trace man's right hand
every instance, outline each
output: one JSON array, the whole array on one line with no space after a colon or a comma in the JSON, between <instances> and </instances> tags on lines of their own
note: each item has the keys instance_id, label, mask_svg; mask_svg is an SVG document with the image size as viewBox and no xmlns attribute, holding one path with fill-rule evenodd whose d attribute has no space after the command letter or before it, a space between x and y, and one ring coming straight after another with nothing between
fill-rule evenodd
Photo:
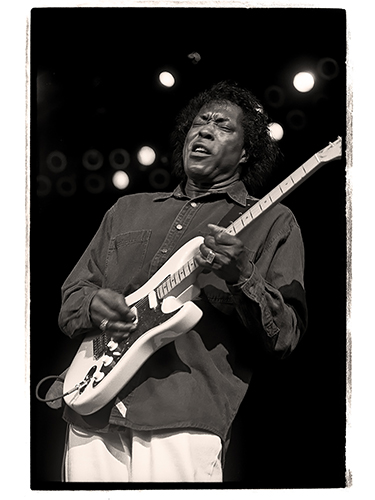
<instances>
[{"instance_id":1,"label":"man's right hand","mask_svg":"<svg viewBox=\"0 0 375 500\"><path fill-rule=\"evenodd\" d=\"M128 337L130 333L136 329L134 322L136 318L134 314L126 303L124 296L110 289L99 289L92 299L90 306L90 314L92 323L99 328L103 320L108 320L105 330L111 337L114 341L118 342Z\"/></svg>"}]
</instances>

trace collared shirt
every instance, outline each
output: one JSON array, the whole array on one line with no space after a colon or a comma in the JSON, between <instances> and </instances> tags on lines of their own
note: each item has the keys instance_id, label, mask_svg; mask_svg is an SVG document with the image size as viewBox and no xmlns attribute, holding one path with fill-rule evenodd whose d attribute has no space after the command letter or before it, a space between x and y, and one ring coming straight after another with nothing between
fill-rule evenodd
<instances>
[{"instance_id":1,"label":"collared shirt","mask_svg":"<svg viewBox=\"0 0 375 500\"><path fill-rule=\"evenodd\" d=\"M303 284L304 252L300 229L292 213L283 205L277 204L244 228L238 236L242 239L253 270L251 276L235 285L228 285L213 273L200 274L198 282L201 292L195 303L203 312L202 318L193 329L157 351L149 358L112 402L91 416L81 417L65 406L64 419L84 428L108 431L113 426L124 426L139 430L195 428L215 433L225 441L229 429L247 390L257 358L262 351L281 357L289 355L297 345L305 329L307 316ZM225 192L200 195L191 200L179 185L173 193L147 193L124 196L107 212L97 233L62 287L62 305L59 317L60 328L70 337L94 331L89 312L90 303L98 288L109 288L126 295L143 285L182 246L196 236L206 236L208 223L218 224L234 205L244 208L249 197L243 183L239 181Z\"/></svg>"}]
</instances>

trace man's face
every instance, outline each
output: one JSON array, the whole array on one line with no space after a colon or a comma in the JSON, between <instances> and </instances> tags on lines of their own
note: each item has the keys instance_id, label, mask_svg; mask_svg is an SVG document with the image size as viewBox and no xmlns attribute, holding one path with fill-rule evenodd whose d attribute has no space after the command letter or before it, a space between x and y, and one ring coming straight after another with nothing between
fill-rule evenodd
<instances>
[{"instance_id":1,"label":"man's face","mask_svg":"<svg viewBox=\"0 0 375 500\"><path fill-rule=\"evenodd\" d=\"M243 129L241 124L242 112L241 107L229 102L213 102L203 106L195 118L185 140L183 155L184 170L188 178L199 184L213 184L234 179L239 177L241 163L245 161L245 151L243 147Z\"/></svg>"}]
</instances>

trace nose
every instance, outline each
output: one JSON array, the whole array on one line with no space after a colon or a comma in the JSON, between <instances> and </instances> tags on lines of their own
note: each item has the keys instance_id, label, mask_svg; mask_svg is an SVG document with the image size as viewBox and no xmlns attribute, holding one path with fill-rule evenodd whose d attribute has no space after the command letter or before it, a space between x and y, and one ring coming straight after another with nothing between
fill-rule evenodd
<instances>
[{"instance_id":1,"label":"nose","mask_svg":"<svg viewBox=\"0 0 375 500\"><path fill-rule=\"evenodd\" d=\"M211 140L215 139L214 138L214 136L213 127L211 123L205 123L199 130L199 135L203 138Z\"/></svg>"}]
</instances>

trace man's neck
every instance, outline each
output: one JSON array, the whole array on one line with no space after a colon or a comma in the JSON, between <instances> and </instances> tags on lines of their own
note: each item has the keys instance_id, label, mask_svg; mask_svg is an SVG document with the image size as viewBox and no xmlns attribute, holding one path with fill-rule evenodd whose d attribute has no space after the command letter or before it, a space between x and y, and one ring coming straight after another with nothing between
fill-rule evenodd
<instances>
[{"instance_id":1,"label":"man's neck","mask_svg":"<svg viewBox=\"0 0 375 500\"><path fill-rule=\"evenodd\" d=\"M190 198L194 198L200 195L213 192L221 192L226 191L240 180L237 178L231 178L214 184L196 183L192 179L188 179L186 183L185 190L186 195L190 197Z\"/></svg>"}]
</instances>

